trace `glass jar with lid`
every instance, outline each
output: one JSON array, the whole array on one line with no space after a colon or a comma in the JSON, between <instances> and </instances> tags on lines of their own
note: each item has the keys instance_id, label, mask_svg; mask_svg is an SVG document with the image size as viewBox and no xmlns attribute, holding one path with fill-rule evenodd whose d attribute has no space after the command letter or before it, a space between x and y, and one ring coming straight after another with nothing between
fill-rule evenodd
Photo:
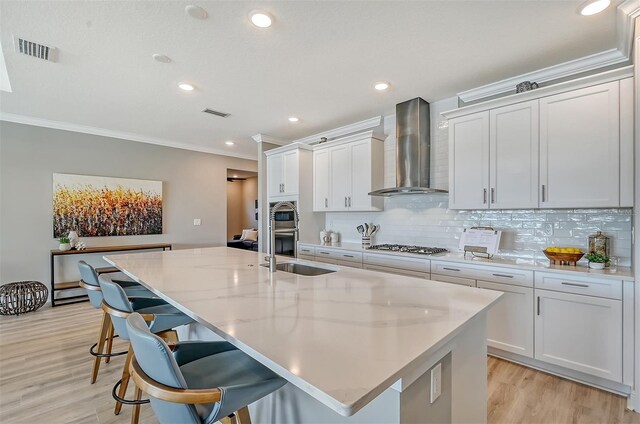
<instances>
[{"instance_id":1,"label":"glass jar with lid","mask_svg":"<svg viewBox=\"0 0 640 424\"><path fill-rule=\"evenodd\" d=\"M610 255L610 237L606 236L600 230L594 235L590 235L588 238L589 253L597 253L604 256L609 257Z\"/></svg>"}]
</instances>

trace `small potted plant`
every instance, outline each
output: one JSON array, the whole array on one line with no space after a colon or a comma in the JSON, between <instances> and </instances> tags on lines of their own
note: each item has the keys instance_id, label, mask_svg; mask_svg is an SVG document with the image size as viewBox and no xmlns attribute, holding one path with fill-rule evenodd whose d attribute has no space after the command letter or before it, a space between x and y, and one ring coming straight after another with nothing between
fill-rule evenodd
<instances>
[{"instance_id":1,"label":"small potted plant","mask_svg":"<svg viewBox=\"0 0 640 424\"><path fill-rule=\"evenodd\" d=\"M604 269L606 264L609 260L608 257L598 253L593 252L588 254L584 256L588 261L589 268L596 269Z\"/></svg>"},{"instance_id":2,"label":"small potted plant","mask_svg":"<svg viewBox=\"0 0 640 424\"><path fill-rule=\"evenodd\" d=\"M63 236L59 238L59 250L63 251L67 251L71 249L70 239L66 236Z\"/></svg>"}]
</instances>

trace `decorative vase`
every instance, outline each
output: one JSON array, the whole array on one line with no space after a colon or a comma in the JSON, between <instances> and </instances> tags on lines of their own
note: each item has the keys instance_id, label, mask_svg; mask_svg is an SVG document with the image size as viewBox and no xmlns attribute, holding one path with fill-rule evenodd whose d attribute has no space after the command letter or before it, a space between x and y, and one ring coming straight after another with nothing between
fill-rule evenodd
<instances>
[{"instance_id":1,"label":"decorative vase","mask_svg":"<svg viewBox=\"0 0 640 424\"><path fill-rule=\"evenodd\" d=\"M79 241L79 237L76 231L70 231L68 236L70 243L71 248L74 248L78 242Z\"/></svg>"},{"instance_id":2,"label":"decorative vase","mask_svg":"<svg viewBox=\"0 0 640 424\"><path fill-rule=\"evenodd\" d=\"M605 267L605 263L603 263L589 262L588 264L590 269L604 269Z\"/></svg>"},{"instance_id":3,"label":"decorative vase","mask_svg":"<svg viewBox=\"0 0 640 424\"><path fill-rule=\"evenodd\" d=\"M59 250L62 251L67 251L71 249L71 244L69 243L60 243L59 246Z\"/></svg>"}]
</instances>

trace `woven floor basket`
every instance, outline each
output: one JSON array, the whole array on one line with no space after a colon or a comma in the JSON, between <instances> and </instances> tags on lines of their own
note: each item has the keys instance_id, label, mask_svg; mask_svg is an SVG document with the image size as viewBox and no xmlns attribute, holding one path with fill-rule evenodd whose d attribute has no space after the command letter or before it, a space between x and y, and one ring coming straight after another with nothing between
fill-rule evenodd
<instances>
[{"instance_id":1,"label":"woven floor basket","mask_svg":"<svg viewBox=\"0 0 640 424\"><path fill-rule=\"evenodd\" d=\"M22 281L7 284L0 286L0 315L18 315L29 312L35 311L46 303L48 296L48 288L43 284L36 281Z\"/></svg>"}]
</instances>

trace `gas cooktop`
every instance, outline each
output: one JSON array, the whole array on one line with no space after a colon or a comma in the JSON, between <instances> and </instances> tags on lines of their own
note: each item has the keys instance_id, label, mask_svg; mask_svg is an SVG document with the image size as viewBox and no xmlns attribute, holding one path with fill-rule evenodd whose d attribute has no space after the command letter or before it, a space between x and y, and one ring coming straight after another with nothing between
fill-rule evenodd
<instances>
[{"instance_id":1,"label":"gas cooktop","mask_svg":"<svg viewBox=\"0 0 640 424\"><path fill-rule=\"evenodd\" d=\"M367 249L374 250L397 252L428 255L432 255L444 253L448 252L448 250L444 248L432 247L428 247L411 245L389 244L372 245Z\"/></svg>"}]
</instances>

